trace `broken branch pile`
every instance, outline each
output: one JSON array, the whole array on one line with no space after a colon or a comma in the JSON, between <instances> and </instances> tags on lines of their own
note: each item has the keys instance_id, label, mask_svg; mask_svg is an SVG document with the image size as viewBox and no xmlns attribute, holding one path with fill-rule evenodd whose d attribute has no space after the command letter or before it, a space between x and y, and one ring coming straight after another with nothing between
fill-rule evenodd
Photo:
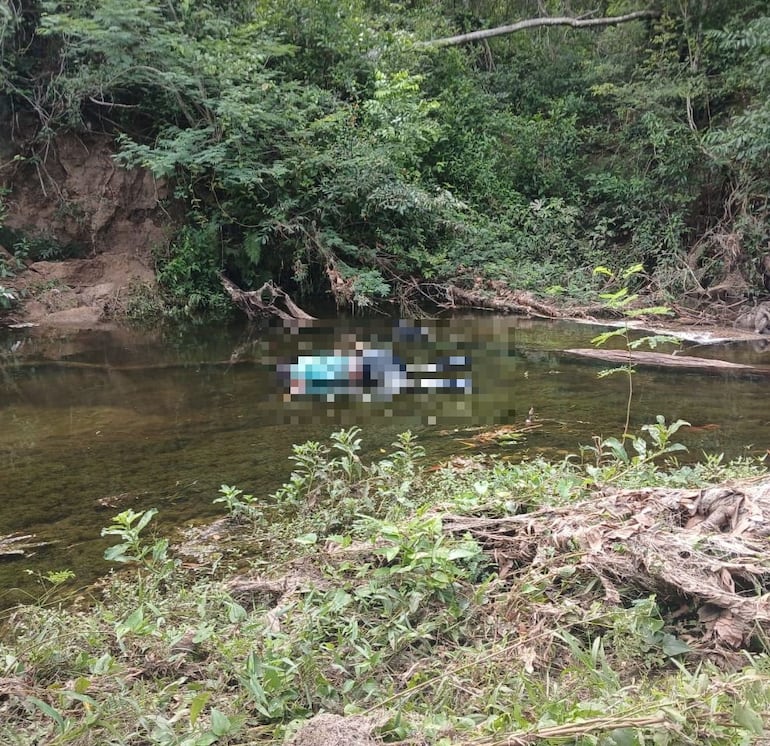
<instances>
[{"instance_id":1,"label":"broken branch pile","mask_svg":"<svg viewBox=\"0 0 770 746\"><path fill-rule=\"evenodd\" d=\"M599 582L604 601L615 605L655 593L667 623L686 617L690 625L683 636L692 648L728 650L746 646L754 634L770 634L770 554L767 550L770 531L770 477L700 490L652 488L632 490L600 491L582 503L538 509L530 513L500 518L445 516L444 529L453 533L470 533L494 556L502 579L508 583L535 570L558 580L567 566L576 569L589 587L592 579Z\"/></svg>"},{"instance_id":2,"label":"broken branch pile","mask_svg":"<svg viewBox=\"0 0 770 746\"><path fill-rule=\"evenodd\" d=\"M491 282L485 287L483 282L479 280L471 291L451 284L442 288L446 300L437 302L440 307L451 310L455 310L459 308L472 308L493 311L500 313L519 314L543 318L559 318L559 311L551 305L538 300L529 292L511 290L505 283L498 281Z\"/></svg>"}]
</instances>

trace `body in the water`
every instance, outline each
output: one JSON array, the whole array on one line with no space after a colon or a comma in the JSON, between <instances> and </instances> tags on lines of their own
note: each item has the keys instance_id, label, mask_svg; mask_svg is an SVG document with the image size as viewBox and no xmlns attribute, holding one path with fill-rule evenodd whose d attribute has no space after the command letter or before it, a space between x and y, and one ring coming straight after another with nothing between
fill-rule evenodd
<instances>
[{"instance_id":1,"label":"body in the water","mask_svg":"<svg viewBox=\"0 0 770 746\"><path fill-rule=\"evenodd\" d=\"M462 356L455 356L434 364L408 366L389 349L371 348L359 343L354 351L303 355L287 366L280 366L279 371L287 380L290 395L319 395L323 396L346 395L352 396L365 395L381 398L388 398L405 391L424 391L447 390L470 392L471 388L470 378L441 377L437 378L414 378L415 373L436 373L468 366L468 359Z\"/></svg>"}]
</instances>

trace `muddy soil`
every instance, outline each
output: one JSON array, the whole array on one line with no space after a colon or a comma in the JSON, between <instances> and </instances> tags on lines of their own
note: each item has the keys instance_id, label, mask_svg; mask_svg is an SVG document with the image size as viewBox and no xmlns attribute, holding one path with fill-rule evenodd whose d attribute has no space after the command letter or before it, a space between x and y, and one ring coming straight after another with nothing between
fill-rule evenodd
<instances>
[{"instance_id":1,"label":"muddy soil","mask_svg":"<svg viewBox=\"0 0 770 746\"><path fill-rule=\"evenodd\" d=\"M8 191L5 197L4 242L21 241L33 246L50 245L50 251L76 257L53 261L24 261L24 267L17 267L14 277L5 277L2 284L17 291L23 300L20 308L13 312L13 321L19 323L86 328L106 327L118 316L132 293L153 291L155 284L153 252L167 246L174 222L166 206L169 190L144 169L122 169L113 160L114 147L111 139L105 136L60 135L53 140L38 162L20 159L15 168L3 170L3 187ZM0 246L0 256L8 262L13 245Z\"/></svg>"}]
</instances>

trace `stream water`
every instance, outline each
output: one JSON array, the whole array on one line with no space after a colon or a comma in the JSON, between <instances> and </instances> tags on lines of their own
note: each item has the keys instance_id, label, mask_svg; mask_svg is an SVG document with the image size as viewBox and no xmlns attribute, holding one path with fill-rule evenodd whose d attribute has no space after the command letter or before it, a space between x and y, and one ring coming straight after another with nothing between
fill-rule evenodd
<instances>
[{"instance_id":1,"label":"stream water","mask_svg":"<svg viewBox=\"0 0 770 746\"><path fill-rule=\"evenodd\" d=\"M482 316L401 325L389 319L320 321L309 327L253 329L240 328L144 333L58 333L21 330L0 332L0 537L17 532L51 543L32 556L0 561L0 606L12 604L35 590L33 573L70 567L84 584L103 572L101 528L121 509L158 507L162 530L222 513L212 502L223 482L266 496L289 476L291 444L325 437L341 427L361 426L367 453L376 456L407 428L417 432L432 462L457 452L480 453L486 449L467 445L476 426L523 424L532 406L536 425L521 443L494 449L510 459L540 453L559 458L591 442L592 435L619 435L625 415L627 382L623 376L596 378L603 365L561 353L566 348L588 347L598 328L580 324ZM639 370L634 376L633 427L654 421L656 414L688 420L695 428L679 433L694 457L703 451L731 456L766 453L770 407L766 379L720 372L707 375L677 370ZM314 352L355 349L356 340L385 350L423 372L435 360L467 358L461 375L472 380L472 390L407 390L388 397L352 395L290 397L276 367ZM683 349L685 353L739 362L770 363L770 353L740 345Z\"/></svg>"}]
</instances>

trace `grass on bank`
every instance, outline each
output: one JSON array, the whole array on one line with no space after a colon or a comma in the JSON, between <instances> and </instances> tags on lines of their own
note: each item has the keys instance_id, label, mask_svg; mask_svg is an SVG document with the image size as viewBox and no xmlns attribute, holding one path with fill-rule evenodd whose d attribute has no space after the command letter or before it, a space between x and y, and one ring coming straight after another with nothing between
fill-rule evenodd
<instances>
[{"instance_id":1,"label":"grass on bank","mask_svg":"<svg viewBox=\"0 0 770 746\"><path fill-rule=\"evenodd\" d=\"M739 651L701 643L694 616L665 595L618 584L618 603L608 603L606 589L585 573L585 551L568 539L560 552L545 541L527 563L512 564L480 534L447 531L446 516L497 522L547 509L577 510L596 501L597 486L687 488L762 475L763 464L743 459L725 465L717 457L692 465L655 465L674 449L673 428L660 420L632 443L631 453L616 439L596 443L580 457L552 463L537 459L517 464L465 459L459 467L424 468L422 451L409 434L402 435L389 456L368 465L361 460L358 430L333 433L330 444L308 443L295 447L293 475L280 491L264 500L224 485L219 498L229 516L176 546L147 535L155 511L120 513L103 533L117 538L107 557L130 566L74 601L57 600L70 581L65 570L42 578L48 589L39 603L11 610L0 635L0 741L4 744L143 744L174 745L292 743L296 745L345 743L474 744L746 744L759 742L770 705L770 664L761 627Z\"/></svg>"}]
</instances>

